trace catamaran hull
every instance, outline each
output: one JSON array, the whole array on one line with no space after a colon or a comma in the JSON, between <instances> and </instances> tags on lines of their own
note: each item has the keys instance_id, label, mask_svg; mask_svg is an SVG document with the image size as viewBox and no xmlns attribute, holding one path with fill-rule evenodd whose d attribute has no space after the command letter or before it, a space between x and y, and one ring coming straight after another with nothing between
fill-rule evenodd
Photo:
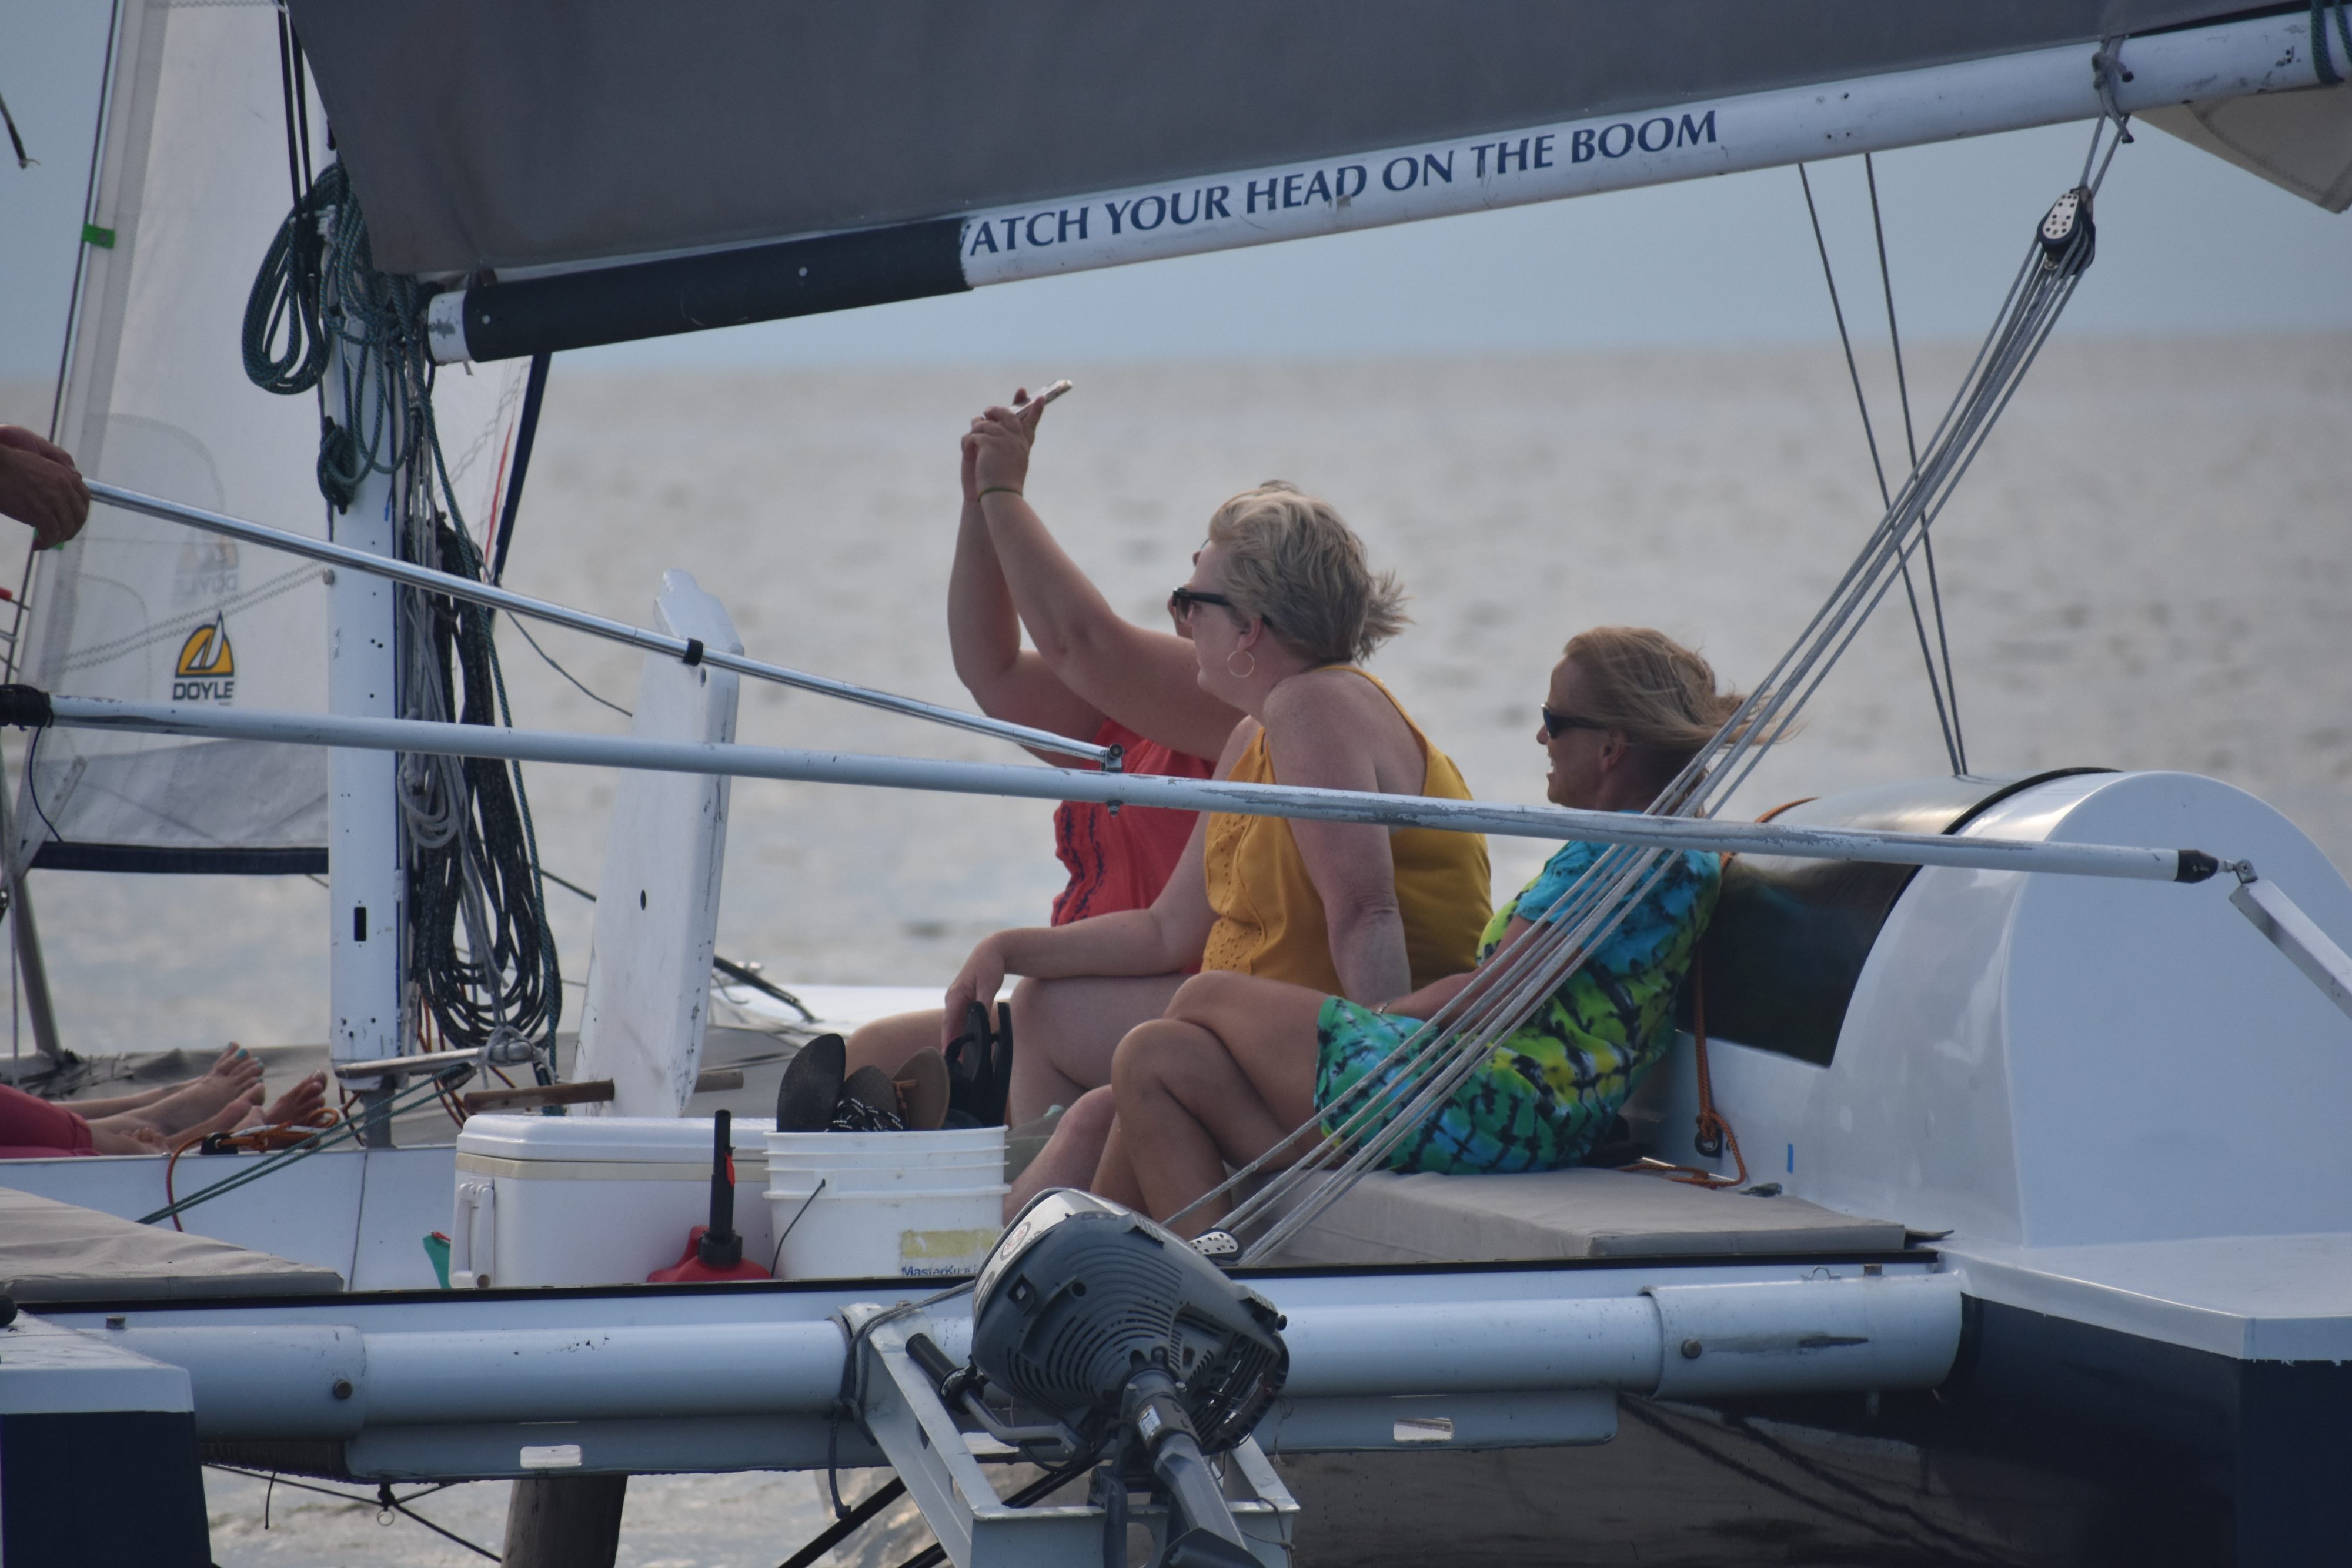
<instances>
[{"instance_id":1,"label":"catamaran hull","mask_svg":"<svg viewBox=\"0 0 2352 1568\"><path fill-rule=\"evenodd\" d=\"M1969 1332L1952 1378L1930 1392L1692 1404L1623 1398L1616 1439L1606 1447L1468 1453L1319 1455L1281 1461L1281 1478L1299 1501L1298 1563L1376 1567L1437 1562L1715 1567L1769 1563L2283 1565L2334 1561L2352 1531L2352 1495L2341 1485L2352 1451L2342 1415L2352 1396L2352 1368L2335 1362L2248 1362L1971 1299Z\"/></svg>"}]
</instances>

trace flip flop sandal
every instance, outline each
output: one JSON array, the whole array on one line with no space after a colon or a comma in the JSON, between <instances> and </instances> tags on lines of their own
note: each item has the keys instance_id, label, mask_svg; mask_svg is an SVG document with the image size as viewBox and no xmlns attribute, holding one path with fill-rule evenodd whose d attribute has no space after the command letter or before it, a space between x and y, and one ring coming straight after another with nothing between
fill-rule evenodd
<instances>
[{"instance_id":1,"label":"flip flop sandal","mask_svg":"<svg viewBox=\"0 0 2352 1568\"><path fill-rule=\"evenodd\" d=\"M944 1055L935 1048L923 1048L906 1061L892 1075L903 1118L909 1130L928 1131L940 1128L950 1104L950 1073Z\"/></svg>"},{"instance_id":2,"label":"flip flop sandal","mask_svg":"<svg viewBox=\"0 0 2352 1568\"><path fill-rule=\"evenodd\" d=\"M861 1106L867 1112L889 1118L894 1123L903 1123L896 1089L889 1076L880 1068L869 1065L849 1075L841 1086L841 1101Z\"/></svg>"},{"instance_id":3,"label":"flip flop sandal","mask_svg":"<svg viewBox=\"0 0 2352 1568\"><path fill-rule=\"evenodd\" d=\"M788 1064L779 1087L776 1107L777 1128L781 1132L811 1132L828 1128L843 1090L846 1042L837 1033L827 1033L808 1041Z\"/></svg>"}]
</instances>

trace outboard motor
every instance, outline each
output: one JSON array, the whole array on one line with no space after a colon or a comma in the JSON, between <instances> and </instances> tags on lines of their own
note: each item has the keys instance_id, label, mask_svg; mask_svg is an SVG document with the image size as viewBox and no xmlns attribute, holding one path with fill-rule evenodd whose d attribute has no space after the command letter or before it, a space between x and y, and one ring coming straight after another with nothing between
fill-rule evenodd
<instances>
[{"instance_id":1,"label":"outboard motor","mask_svg":"<svg viewBox=\"0 0 2352 1568\"><path fill-rule=\"evenodd\" d=\"M1055 1189L1034 1198L1006 1233L978 1275L973 1303L972 1361L990 1384L1069 1427L1089 1445L1116 1441L1115 1459L1095 1476L1094 1499L1107 1510L1107 1561L1124 1563L1128 1495L1137 1486L1164 1497L1171 1511L1166 1548L1156 1562L1167 1568L1254 1563L1209 1459L1246 1438L1282 1388L1289 1367L1282 1318L1264 1298L1232 1281L1192 1247L1157 1224L1117 1204L1072 1189Z\"/></svg>"}]
</instances>

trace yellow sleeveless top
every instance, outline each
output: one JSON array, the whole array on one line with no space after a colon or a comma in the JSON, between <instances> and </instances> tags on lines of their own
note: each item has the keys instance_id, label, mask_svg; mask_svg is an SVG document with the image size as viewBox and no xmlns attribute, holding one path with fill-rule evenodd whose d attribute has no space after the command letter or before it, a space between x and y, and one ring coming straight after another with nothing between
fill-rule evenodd
<instances>
[{"instance_id":1,"label":"yellow sleeveless top","mask_svg":"<svg viewBox=\"0 0 2352 1568\"><path fill-rule=\"evenodd\" d=\"M1285 819L1212 812L1206 829L1204 869L1208 899L1216 917L1201 961L1203 970L1237 970L1340 995L1322 903ZM1395 881L1414 989L1475 967L1477 943L1490 911L1490 866L1483 835L1405 827L1390 831ZM1373 684L1406 720L1427 761L1421 794L1440 799L1472 800L1471 791L1450 758L1432 746L1384 685L1366 672L1342 665ZM1277 783L1264 730L1258 732L1228 776L1236 782Z\"/></svg>"}]
</instances>

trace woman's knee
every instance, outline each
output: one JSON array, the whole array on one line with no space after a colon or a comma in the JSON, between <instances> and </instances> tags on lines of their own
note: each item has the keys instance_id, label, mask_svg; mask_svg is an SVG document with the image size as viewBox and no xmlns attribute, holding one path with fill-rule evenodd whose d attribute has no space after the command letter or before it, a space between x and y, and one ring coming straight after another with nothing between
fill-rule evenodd
<instances>
[{"instance_id":1,"label":"woman's knee","mask_svg":"<svg viewBox=\"0 0 2352 1568\"><path fill-rule=\"evenodd\" d=\"M1079 1143L1098 1145L1107 1139L1116 1116L1115 1096L1112 1090L1108 1086L1089 1090L1079 1095L1065 1111L1056 1126L1056 1136L1065 1134Z\"/></svg>"},{"instance_id":2,"label":"woman's knee","mask_svg":"<svg viewBox=\"0 0 2352 1568\"><path fill-rule=\"evenodd\" d=\"M1130 1029L1115 1048L1112 1058L1111 1086L1116 1094L1123 1098L1161 1087L1163 1079L1191 1041L1201 1038L1198 1028L1162 1019L1147 1021Z\"/></svg>"},{"instance_id":3,"label":"woman's knee","mask_svg":"<svg viewBox=\"0 0 2352 1568\"><path fill-rule=\"evenodd\" d=\"M1055 1025L1057 981L1024 977L1015 982L1008 998L1015 1040L1032 1042L1052 1054L1050 1048L1058 1034Z\"/></svg>"},{"instance_id":4,"label":"woman's knee","mask_svg":"<svg viewBox=\"0 0 2352 1568\"><path fill-rule=\"evenodd\" d=\"M1234 971L1204 970L1188 977L1178 988L1167 1009L1167 1017L1196 1021L1215 1014L1220 1009L1244 998L1252 986L1257 983L1253 977Z\"/></svg>"}]
</instances>

